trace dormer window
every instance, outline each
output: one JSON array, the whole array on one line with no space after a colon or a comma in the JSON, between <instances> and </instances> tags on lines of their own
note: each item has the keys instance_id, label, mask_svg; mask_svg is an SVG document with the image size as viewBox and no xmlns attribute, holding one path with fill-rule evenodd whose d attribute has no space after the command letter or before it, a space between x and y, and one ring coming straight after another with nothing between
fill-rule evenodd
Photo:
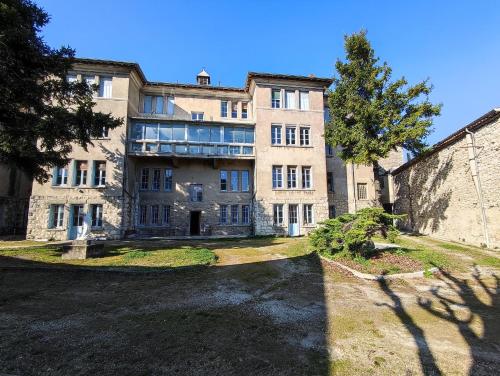
<instances>
[{"instance_id":1,"label":"dormer window","mask_svg":"<svg viewBox=\"0 0 500 376\"><path fill-rule=\"evenodd\" d=\"M192 120L197 121L203 121L204 117L204 113L202 112L193 112L191 113L192 117Z\"/></svg>"}]
</instances>

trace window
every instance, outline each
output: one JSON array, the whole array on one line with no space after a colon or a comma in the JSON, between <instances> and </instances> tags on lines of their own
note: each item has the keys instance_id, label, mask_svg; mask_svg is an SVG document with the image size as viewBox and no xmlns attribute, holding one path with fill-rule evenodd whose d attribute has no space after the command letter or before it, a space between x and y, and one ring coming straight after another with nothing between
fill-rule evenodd
<instances>
[{"instance_id":1,"label":"window","mask_svg":"<svg viewBox=\"0 0 500 376\"><path fill-rule=\"evenodd\" d=\"M158 114L162 114L163 112L163 108L164 98L161 96L156 96L155 99L155 106L154 113Z\"/></svg>"},{"instance_id":2,"label":"window","mask_svg":"<svg viewBox=\"0 0 500 376\"><path fill-rule=\"evenodd\" d=\"M67 185L68 171L67 167L57 167L56 166L54 176L55 174L54 185L57 186L63 186Z\"/></svg>"},{"instance_id":3,"label":"window","mask_svg":"<svg viewBox=\"0 0 500 376\"><path fill-rule=\"evenodd\" d=\"M50 205L50 214L49 227L52 228L59 228L63 227L64 215L64 205L62 204L52 204L54 205Z\"/></svg>"},{"instance_id":4,"label":"window","mask_svg":"<svg viewBox=\"0 0 500 376\"><path fill-rule=\"evenodd\" d=\"M152 113L153 103L153 97L151 96L144 96L143 112L146 113Z\"/></svg>"},{"instance_id":5,"label":"window","mask_svg":"<svg viewBox=\"0 0 500 376\"><path fill-rule=\"evenodd\" d=\"M336 217L336 209L334 205L330 205L329 208L329 218L331 219Z\"/></svg>"},{"instance_id":6,"label":"window","mask_svg":"<svg viewBox=\"0 0 500 376\"><path fill-rule=\"evenodd\" d=\"M272 183L273 189L279 188L283 188L283 181L282 170L282 166L273 166L272 171Z\"/></svg>"},{"instance_id":7,"label":"window","mask_svg":"<svg viewBox=\"0 0 500 376\"><path fill-rule=\"evenodd\" d=\"M310 144L310 128L308 127L300 127L300 145L303 146L309 146Z\"/></svg>"},{"instance_id":8,"label":"window","mask_svg":"<svg viewBox=\"0 0 500 376\"><path fill-rule=\"evenodd\" d=\"M228 191L227 190L227 171L223 170L221 170L220 173L220 190L224 192Z\"/></svg>"},{"instance_id":9,"label":"window","mask_svg":"<svg viewBox=\"0 0 500 376\"><path fill-rule=\"evenodd\" d=\"M327 156L333 156L334 154L334 150L332 146L327 144L325 146L325 151Z\"/></svg>"},{"instance_id":10,"label":"window","mask_svg":"<svg viewBox=\"0 0 500 376\"><path fill-rule=\"evenodd\" d=\"M203 121L204 117L204 113L202 112L192 112L191 116L192 118L192 120L199 121Z\"/></svg>"},{"instance_id":11,"label":"window","mask_svg":"<svg viewBox=\"0 0 500 376\"><path fill-rule=\"evenodd\" d=\"M328 192L334 192L334 177L333 172L327 172L327 188Z\"/></svg>"},{"instance_id":12,"label":"window","mask_svg":"<svg viewBox=\"0 0 500 376\"><path fill-rule=\"evenodd\" d=\"M281 106L281 90L279 89L272 89L272 98L271 96L272 102L272 108L280 108Z\"/></svg>"},{"instance_id":13,"label":"window","mask_svg":"<svg viewBox=\"0 0 500 376\"><path fill-rule=\"evenodd\" d=\"M242 103L242 112L241 116L243 119L247 119L248 117L248 103Z\"/></svg>"},{"instance_id":14,"label":"window","mask_svg":"<svg viewBox=\"0 0 500 376\"><path fill-rule=\"evenodd\" d=\"M280 125L272 125L271 128L271 141L272 145L280 145L282 142L281 134L282 132L282 126Z\"/></svg>"},{"instance_id":15,"label":"window","mask_svg":"<svg viewBox=\"0 0 500 376\"><path fill-rule=\"evenodd\" d=\"M220 205L220 223L222 224L226 224L227 222L227 205Z\"/></svg>"},{"instance_id":16,"label":"window","mask_svg":"<svg viewBox=\"0 0 500 376\"><path fill-rule=\"evenodd\" d=\"M160 182L161 170L159 169L153 169L153 177L152 186L152 190L157 191L161 190L160 189Z\"/></svg>"},{"instance_id":17,"label":"window","mask_svg":"<svg viewBox=\"0 0 500 376\"><path fill-rule=\"evenodd\" d=\"M248 205L242 205L242 224L249 224L250 222L250 206Z\"/></svg>"},{"instance_id":18,"label":"window","mask_svg":"<svg viewBox=\"0 0 500 376\"><path fill-rule=\"evenodd\" d=\"M231 223L233 224L237 224L238 222L238 210L239 206L237 205L231 205Z\"/></svg>"},{"instance_id":19,"label":"window","mask_svg":"<svg viewBox=\"0 0 500 376\"><path fill-rule=\"evenodd\" d=\"M164 176L164 190L169 192L172 191L172 185L173 181L172 176L172 169L170 168L166 168L164 171L165 175Z\"/></svg>"},{"instance_id":20,"label":"window","mask_svg":"<svg viewBox=\"0 0 500 376\"><path fill-rule=\"evenodd\" d=\"M172 139L172 126L170 125L164 124L160 124L159 129L159 140L162 141L171 141Z\"/></svg>"},{"instance_id":21,"label":"window","mask_svg":"<svg viewBox=\"0 0 500 376\"><path fill-rule=\"evenodd\" d=\"M244 143L254 143L254 129L245 128L244 133L245 134L244 139Z\"/></svg>"},{"instance_id":22,"label":"window","mask_svg":"<svg viewBox=\"0 0 500 376\"><path fill-rule=\"evenodd\" d=\"M72 205L72 226L77 227L83 226L85 218L84 206L80 204L78 205Z\"/></svg>"},{"instance_id":23,"label":"window","mask_svg":"<svg viewBox=\"0 0 500 376\"><path fill-rule=\"evenodd\" d=\"M68 74L66 77L66 81L69 83L76 83L77 81L77 75L75 74Z\"/></svg>"},{"instance_id":24,"label":"window","mask_svg":"<svg viewBox=\"0 0 500 376\"><path fill-rule=\"evenodd\" d=\"M100 187L105 186L106 182L106 162L104 161L94 161L94 186Z\"/></svg>"},{"instance_id":25,"label":"window","mask_svg":"<svg viewBox=\"0 0 500 376\"><path fill-rule=\"evenodd\" d=\"M150 140L158 140L158 124L146 124L144 125L145 129L145 133L144 138Z\"/></svg>"},{"instance_id":26,"label":"window","mask_svg":"<svg viewBox=\"0 0 500 376\"><path fill-rule=\"evenodd\" d=\"M102 129L101 138L108 138L109 136L109 128L107 127L103 127Z\"/></svg>"},{"instance_id":27,"label":"window","mask_svg":"<svg viewBox=\"0 0 500 376\"><path fill-rule=\"evenodd\" d=\"M147 206L145 205L141 205L140 207L139 224L142 225L146 225L147 221Z\"/></svg>"},{"instance_id":28,"label":"window","mask_svg":"<svg viewBox=\"0 0 500 376\"><path fill-rule=\"evenodd\" d=\"M172 130L172 139L175 141L184 141L186 138L186 130L184 125L173 125Z\"/></svg>"},{"instance_id":29,"label":"window","mask_svg":"<svg viewBox=\"0 0 500 376\"><path fill-rule=\"evenodd\" d=\"M302 110L309 110L309 92L301 91L299 96L300 108Z\"/></svg>"},{"instance_id":30,"label":"window","mask_svg":"<svg viewBox=\"0 0 500 376\"><path fill-rule=\"evenodd\" d=\"M84 82L88 85L93 89L92 86L95 85L95 76L93 75L87 75L83 77Z\"/></svg>"},{"instance_id":31,"label":"window","mask_svg":"<svg viewBox=\"0 0 500 376\"><path fill-rule=\"evenodd\" d=\"M286 145L295 145L296 143L296 127L288 127L287 125L286 130Z\"/></svg>"},{"instance_id":32,"label":"window","mask_svg":"<svg viewBox=\"0 0 500 376\"><path fill-rule=\"evenodd\" d=\"M79 186L86 185L87 183L87 174L88 166L87 161L76 161L76 170L75 181L75 185Z\"/></svg>"},{"instance_id":33,"label":"window","mask_svg":"<svg viewBox=\"0 0 500 376\"><path fill-rule=\"evenodd\" d=\"M141 172L141 190L146 190L149 188L148 183L149 185L149 169L147 168L143 168Z\"/></svg>"},{"instance_id":34,"label":"window","mask_svg":"<svg viewBox=\"0 0 500 376\"><path fill-rule=\"evenodd\" d=\"M99 82L99 91L98 93L99 97L106 98L111 98L112 96L112 77L100 77Z\"/></svg>"},{"instance_id":35,"label":"window","mask_svg":"<svg viewBox=\"0 0 500 376\"><path fill-rule=\"evenodd\" d=\"M249 171L245 170L241 171L241 191L244 192L248 192L249 190Z\"/></svg>"},{"instance_id":36,"label":"window","mask_svg":"<svg viewBox=\"0 0 500 376\"><path fill-rule=\"evenodd\" d=\"M175 100L173 96L168 96L167 99L167 113L168 115L172 115L174 114Z\"/></svg>"},{"instance_id":37,"label":"window","mask_svg":"<svg viewBox=\"0 0 500 376\"><path fill-rule=\"evenodd\" d=\"M231 117L233 118L237 118L238 112L238 103L236 102L232 102L231 109L232 107L231 112Z\"/></svg>"},{"instance_id":38,"label":"window","mask_svg":"<svg viewBox=\"0 0 500 376\"><path fill-rule=\"evenodd\" d=\"M231 171L231 191L235 192L239 191L238 176L238 171Z\"/></svg>"},{"instance_id":39,"label":"window","mask_svg":"<svg viewBox=\"0 0 500 376\"><path fill-rule=\"evenodd\" d=\"M281 204L277 204L273 205L273 223L275 226L279 226L283 225L283 205Z\"/></svg>"},{"instance_id":40,"label":"window","mask_svg":"<svg viewBox=\"0 0 500 376\"><path fill-rule=\"evenodd\" d=\"M101 204L93 204L95 205L91 205L91 227L102 227L103 223L103 205Z\"/></svg>"},{"instance_id":41,"label":"window","mask_svg":"<svg viewBox=\"0 0 500 376\"><path fill-rule=\"evenodd\" d=\"M357 183L357 192L358 200L363 200L367 199L367 184L365 183Z\"/></svg>"},{"instance_id":42,"label":"window","mask_svg":"<svg viewBox=\"0 0 500 376\"><path fill-rule=\"evenodd\" d=\"M297 188L297 168L295 167L288 166L287 169L287 187L288 189L292 189Z\"/></svg>"},{"instance_id":43,"label":"window","mask_svg":"<svg viewBox=\"0 0 500 376\"><path fill-rule=\"evenodd\" d=\"M151 224L154 225L158 225L159 223L159 205L152 205L151 208Z\"/></svg>"},{"instance_id":44,"label":"window","mask_svg":"<svg viewBox=\"0 0 500 376\"><path fill-rule=\"evenodd\" d=\"M302 188L304 189L308 189L312 188L312 182L311 167L302 167Z\"/></svg>"},{"instance_id":45,"label":"window","mask_svg":"<svg viewBox=\"0 0 500 376\"><path fill-rule=\"evenodd\" d=\"M304 225L314 224L313 223L313 205L311 204L304 204L303 207L303 221Z\"/></svg>"},{"instance_id":46,"label":"window","mask_svg":"<svg viewBox=\"0 0 500 376\"><path fill-rule=\"evenodd\" d=\"M227 117L228 111L228 101L221 101L221 117Z\"/></svg>"},{"instance_id":47,"label":"window","mask_svg":"<svg viewBox=\"0 0 500 376\"><path fill-rule=\"evenodd\" d=\"M287 90L285 92L285 108L290 109L294 109L295 107L295 91Z\"/></svg>"},{"instance_id":48,"label":"window","mask_svg":"<svg viewBox=\"0 0 500 376\"><path fill-rule=\"evenodd\" d=\"M190 201L195 202L201 202L203 198L203 189L202 184L191 184L190 187Z\"/></svg>"},{"instance_id":49,"label":"window","mask_svg":"<svg viewBox=\"0 0 500 376\"><path fill-rule=\"evenodd\" d=\"M166 225L170 224L170 205L164 205L163 208L162 222L165 226Z\"/></svg>"}]
</instances>

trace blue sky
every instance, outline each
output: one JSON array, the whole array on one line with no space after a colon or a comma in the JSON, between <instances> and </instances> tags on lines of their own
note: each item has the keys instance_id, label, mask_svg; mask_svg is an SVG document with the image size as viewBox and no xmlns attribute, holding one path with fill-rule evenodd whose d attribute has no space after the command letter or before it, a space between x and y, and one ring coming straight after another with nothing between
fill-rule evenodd
<instances>
[{"instance_id":1,"label":"blue sky","mask_svg":"<svg viewBox=\"0 0 500 376\"><path fill-rule=\"evenodd\" d=\"M432 101L443 104L442 114L435 122L435 131L429 139L431 145L493 108L500 106L500 1L367 1L238 1L172 1L36 0L52 17L51 23L42 31L46 41L53 47L69 45L77 50L77 56L138 62L149 80L190 83L201 68L205 67L212 77L212 83L228 86L242 86L248 71L325 76L334 76L334 62L343 57L343 35L365 28L378 56L392 66L395 78L403 75L412 83L428 78L434 86Z\"/></svg>"}]
</instances>

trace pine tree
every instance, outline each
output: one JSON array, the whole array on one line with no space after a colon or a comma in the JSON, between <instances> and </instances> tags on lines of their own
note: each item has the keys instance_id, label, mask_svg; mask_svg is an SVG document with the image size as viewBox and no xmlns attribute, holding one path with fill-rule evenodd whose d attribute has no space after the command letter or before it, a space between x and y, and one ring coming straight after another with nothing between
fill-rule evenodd
<instances>
[{"instance_id":1,"label":"pine tree","mask_svg":"<svg viewBox=\"0 0 500 376\"><path fill-rule=\"evenodd\" d=\"M380 64L366 36L366 30L345 37L346 61L336 61L336 69L338 76L334 78L334 88L329 94L330 122L326 125L325 135L326 143L340 148L339 157L345 161L357 164L374 165L374 173L378 174L378 161L388 156L391 151L401 147L417 155L427 148L425 140L430 133L434 116L440 115L441 105L433 105L428 98L432 88L426 80L410 87L404 77L391 82L392 69L386 63Z\"/></svg>"},{"instance_id":2,"label":"pine tree","mask_svg":"<svg viewBox=\"0 0 500 376\"><path fill-rule=\"evenodd\" d=\"M29 0L1 0L0 5L0 162L19 168L38 181L43 182L49 178L48 168L55 166L64 166L68 161L68 156L72 149L71 144L76 142L86 150L88 145L92 145L92 138L100 136L104 128L112 129L122 124L124 120L114 118L110 115L92 111L95 104L91 98L96 87L91 87L83 82L70 83L65 79L74 62L75 51L68 47L54 49L48 46L39 34L41 30L49 21L49 16L45 11Z\"/></svg>"}]
</instances>

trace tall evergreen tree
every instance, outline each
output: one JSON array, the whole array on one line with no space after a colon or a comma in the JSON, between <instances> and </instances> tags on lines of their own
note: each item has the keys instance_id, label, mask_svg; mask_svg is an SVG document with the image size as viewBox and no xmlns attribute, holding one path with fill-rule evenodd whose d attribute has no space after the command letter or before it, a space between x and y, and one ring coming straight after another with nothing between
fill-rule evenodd
<instances>
[{"instance_id":1,"label":"tall evergreen tree","mask_svg":"<svg viewBox=\"0 0 500 376\"><path fill-rule=\"evenodd\" d=\"M91 96L96 89L83 82L68 83L66 77L74 62L74 50L68 47L54 49L48 46L40 35L40 31L49 21L49 16L45 11L29 0L0 0L0 162L19 168L40 182L46 181L49 177L47 169L54 166L64 166L68 161L68 154L72 151L71 143L77 143L85 149L92 144L91 138L100 136L104 127L112 129L122 124L123 120L114 118L110 115L93 111L94 103Z\"/></svg>"},{"instance_id":2,"label":"tall evergreen tree","mask_svg":"<svg viewBox=\"0 0 500 376\"><path fill-rule=\"evenodd\" d=\"M428 98L432 88L426 80L410 87L404 77L391 82L392 69L386 63L380 64L366 36L366 30L345 37L346 61L336 61L336 68L338 76L334 78L334 87L329 96L330 121L325 130L326 143L340 148L339 155L344 161L357 164L374 165L374 171L378 172L378 161L388 156L391 151L402 147L415 154L421 153L426 147L425 138L429 135L434 117L440 115L441 105L433 105Z\"/></svg>"}]
</instances>

